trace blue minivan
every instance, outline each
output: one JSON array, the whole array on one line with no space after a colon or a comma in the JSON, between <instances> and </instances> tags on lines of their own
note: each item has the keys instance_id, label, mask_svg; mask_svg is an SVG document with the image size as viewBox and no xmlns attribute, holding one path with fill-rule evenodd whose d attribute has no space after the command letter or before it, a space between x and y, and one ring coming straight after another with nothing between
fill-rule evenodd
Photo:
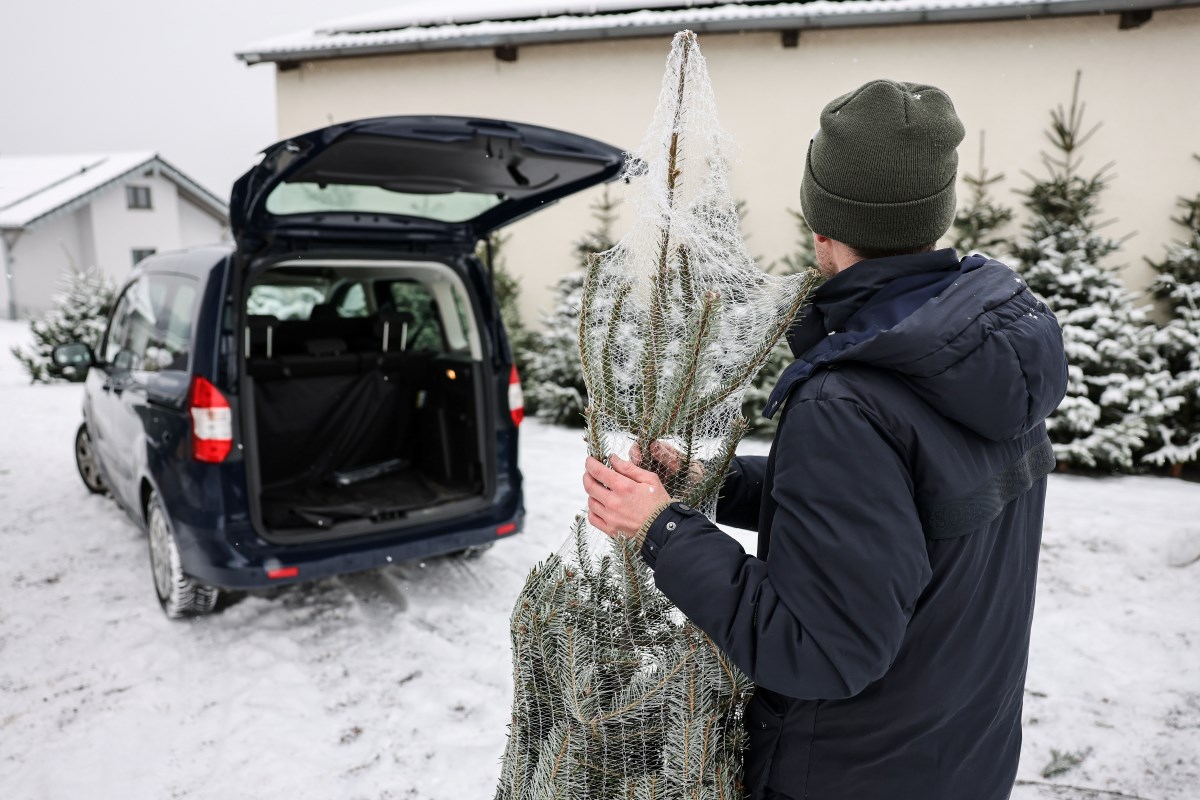
<instances>
[{"instance_id":1,"label":"blue minivan","mask_svg":"<svg viewBox=\"0 0 1200 800\"><path fill-rule=\"evenodd\" d=\"M589 138L531 125L474 118L417 116L370 119L335 125L276 143L233 187L230 212L234 244L150 256L133 271L120 293L98 347L76 342L55 349L56 363L86 375L83 421L75 440L78 470L89 491L110 493L147 532L153 581L162 608L173 618L210 613L221 589L250 589L375 568L392 562L481 549L522 529L524 507L516 445L523 409L519 380L493 290L490 266L475 256L476 246L497 228L622 172L622 151Z\"/></svg>"}]
</instances>

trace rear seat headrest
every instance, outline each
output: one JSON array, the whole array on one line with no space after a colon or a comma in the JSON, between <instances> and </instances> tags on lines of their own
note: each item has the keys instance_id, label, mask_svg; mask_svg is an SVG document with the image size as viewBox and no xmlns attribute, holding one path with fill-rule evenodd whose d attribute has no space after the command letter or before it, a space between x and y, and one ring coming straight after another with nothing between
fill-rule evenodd
<instances>
[{"instance_id":1,"label":"rear seat headrest","mask_svg":"<svg viewBox=\"0 0 1200 800\"><path fill-rule=\"evenodd\" d=\"M253 356L256 343L262 343L265 348L265 354L269 359L273 354L273 345L272 336L274 328L280 323L279 319L273 315L248 315L244 339L244 354L247 359Z\"/></svg>"},{"instance_id":2,"label":"rear seat headrest","mask_svg":"<svg viewBox=\"0 0 1200 800\"><path fill-rule=\"evenodd\" d=\"M397 310L393 308L382 308L376 314L373 321L373 329L376 335L382 335L387 322L390 336L399 336L402 324L412 325L414 321L414 315L410 312Z\"/></svg>"}]
</instances>

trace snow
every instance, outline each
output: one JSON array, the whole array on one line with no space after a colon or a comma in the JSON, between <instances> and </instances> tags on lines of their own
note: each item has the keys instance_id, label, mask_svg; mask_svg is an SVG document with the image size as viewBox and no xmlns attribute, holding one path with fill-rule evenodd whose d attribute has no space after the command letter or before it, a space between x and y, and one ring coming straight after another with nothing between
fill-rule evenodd
<instances>
[{"instance_id":1,"label":"snow","mask_svg":"<svg viewBox=\"0 0 1200 800\"><path fill-rule=\"evenodd\" d=\"M0 227L22 227L61 206L118 178L156 158L155 152L57 155L0 156Z\"/></svg>"},{"instance_id":2,"label":"snow","mask_svg":"<svg viewBox=\"0 0 1200 800\"><path fill-rule=\"evenodd\" d=\"M584 454L581 432L525 422L521 449L528 505L527 530L473 560L435 559L233 599L220 614L187 624L167 621L154 601L144 535L106 498L87 495L73 467L72 438L80 419L81 387L67 384L30 387L7 350L28 339L26 326L0 321L0 507L0 744L0 797L25 800L230 797L458 800L491 797L503 749L511 694L508 620L511 604L532 565L561 545L583 496L579 475ZM1145 477L1102 479L1054 475L1051 484L1028 686L1022 779L1039 780L1054 751L1091 753L1057 781L1167 800L1192 800L1200 794L1200 550L1200 485ZM1018 786L1015 799L1090 797L1036 786ZM746 442L743 452L766 452L766 442Z\"/></svg>"},{"instance_id":3,"label":"snow","mask_svg":"<svg viewBox=\"0 0 1200 800\"><path fill-rule=\"evenodd\" d=\"M555 3L530 0L500 5L488 0L422 0L382 11L334 21L309 29L256 42L235 53L248 64L308 53L348 50L402 50L435 47L491 46L500 41L547 41L576 37L591 30L606 36L637 35L660 30L675 31L690 27L702 30L775 29L785 27L851 24L859 17L858 24L890 22L923 22L935 17L948 19L1018 17L1031 13L1045 14L1068 13L1079 6L1078 0L1046 0L1037 4L1029 0L819 0L754 4L655 0L637 3L620 0L561 0Z\"/></svg>"},{"instance_id":4,"label":"snow","mask_svg":"<svg viewBox=\"0 0 1200 800\"><path fill-rule=\"evenodd\" d=\"M528 19L574 15L588 15L659 7L708 6L733 4L737 0L560 0L554 3L543 0L510 0L499 5L493 0L411 0L402 5L337 20L320 26L317 30L323 33L356 33L398 29L413 26L426 26L502 20Z\"/></svg>"},{"instance_id":5,"label":"snow","mask_svg":"<svg viewBox=\"0 0 1200 800\"><path fill-rule=\"evenodd\" d=\"M177 184L198 202L224 217L229 211L220 198L182 173L151 151L57 155L0 155L0 228L24 228L53 213L75 205L89 195L110 186L116 181L136 171L154 169Z\"/></svg>"}]
</instances>

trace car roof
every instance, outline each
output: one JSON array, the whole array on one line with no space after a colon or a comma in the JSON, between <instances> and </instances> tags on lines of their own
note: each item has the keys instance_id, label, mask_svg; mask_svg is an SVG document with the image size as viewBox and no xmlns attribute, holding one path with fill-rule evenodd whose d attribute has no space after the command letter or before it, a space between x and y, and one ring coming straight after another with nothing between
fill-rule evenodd
<instances>
[{"instance_id":1,"label":"car roof","mask_svg":"<svg viewBox=\"0 0 1200 800\"><path fill-rule=\"evenodd\" d=\"M184 274L202 280L206 278L215 265L233 253L235 246L231 243L201 245L183 249L163 252L149 256L139 263L132 271L125 282L126 285L142 275L161 273Z\"/></svg>"}]
</instances>

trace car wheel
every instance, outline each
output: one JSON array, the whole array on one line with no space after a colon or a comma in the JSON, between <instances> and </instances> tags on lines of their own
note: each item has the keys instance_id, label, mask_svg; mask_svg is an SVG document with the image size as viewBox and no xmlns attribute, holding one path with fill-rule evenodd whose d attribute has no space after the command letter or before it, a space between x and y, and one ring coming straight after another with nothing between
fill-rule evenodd
<instances>
[{"instance_id":1,"label":"car wheel","mask_svg":"<svg viewBox=\"0 0 1200 800\"><path fill-rule=\"evenodd\" d=\"M189 577L183 572L177 546L169 525L169 521L156 491L149 499L147 520L150 557L154 585L159 602L167 616L172 619L209 614L215 608L219 593L217 588L204 585Z\"/></svg>"},{"instance_id":2,"label":"car wheel","mask_svg":"<svg viewBox=\"0 0 1200 800\"><path fill-rule=\"evenodd\" d=\"M107 490L100 472L93 444L85 422L78 429L75 442L75 454L78 473L89 492L96 494L102 494Z\"/></svg>"}]
</instances>

